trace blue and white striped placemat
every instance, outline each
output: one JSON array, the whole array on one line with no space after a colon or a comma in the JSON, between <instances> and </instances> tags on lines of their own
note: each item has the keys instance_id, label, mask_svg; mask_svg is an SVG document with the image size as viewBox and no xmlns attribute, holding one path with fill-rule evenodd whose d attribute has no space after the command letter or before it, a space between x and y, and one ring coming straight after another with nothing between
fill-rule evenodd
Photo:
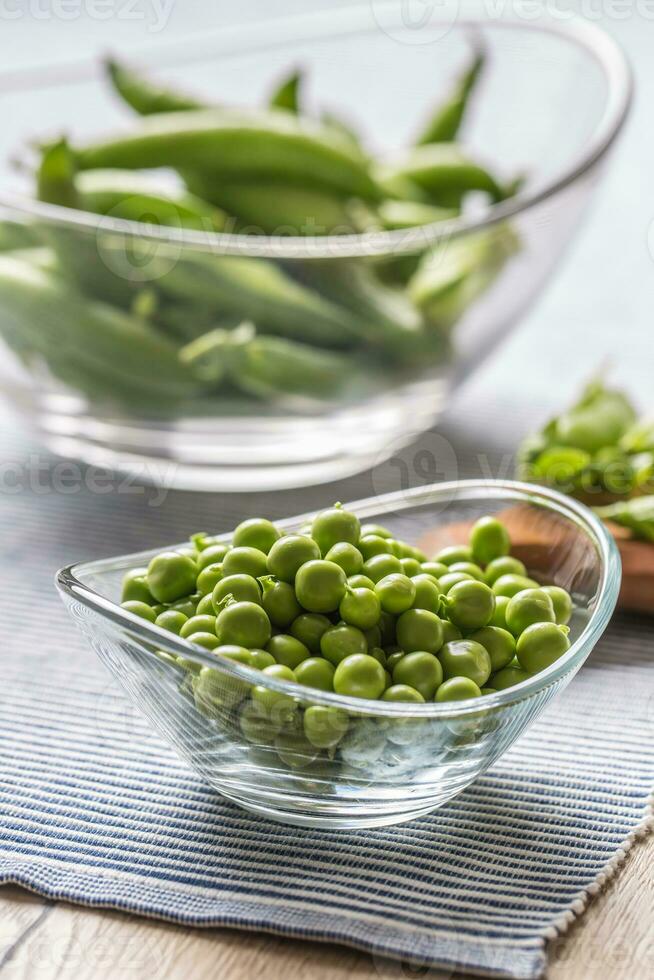
<instances>
[{"instance_id":1,"label":"blue and white striped placemat","mask_svg":"<svg viewBox=\"0 0 654 980\"><path fill-rule=\"evenodd\" d=\"M197 926L226 925L345 943L359 948L447 968L518 977L538 977L546 965L546 944L582 912L589 898L613 872L652 816L647 804L654 780L654 671L650 622L632 617L617 617L587 666L526 736L485 776L446 807L421 820L400 827L351 833L289 828L250 816L219 797L179 762L127 702L81 640L53 589L52 572L69 559L120 553L178 540L195 528L228 529L247 511L279 516L392 488L399 468L380 466L375 472L318 490L242 498L160 494L114 481L100 495L90 471L54 461L5 437L0 447L3 460L0 547L0 616L4 626L0 696L0 881L19 883L48 896L100 907L118 908ZM462 415L443 432L455 450L458 472L474 475L490 465L496 475L507 461L488 433L503 431L502 423L483 412L483 432ZM484 446L483 461L473 447Z\"/></svg>"}]
</instances>

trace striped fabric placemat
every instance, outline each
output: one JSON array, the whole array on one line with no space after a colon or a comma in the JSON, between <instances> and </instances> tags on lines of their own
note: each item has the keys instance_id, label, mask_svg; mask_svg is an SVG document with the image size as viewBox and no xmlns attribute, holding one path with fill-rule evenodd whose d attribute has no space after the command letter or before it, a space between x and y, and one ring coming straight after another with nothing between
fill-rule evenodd
<instances>
[{"instance_id":1,"label":"striped fabric placemat","mask_svg":"<svg viewBox=\"0 0 654 980\"><path fill-rule=\"evenodd\" d=\"M57 462L7 437L0 437L0 450L22 492L4 492L0 541L0 614L5 625L0 696L0 881L22 884L47 896L100 907L119 908L195 926L226 925L331 941L439 967L513 977L538 977L546 966L546 942L562 932L619 865L629 847L651 821L650 794L654 780L654 706L650 623L635 617L617 616L589 661L565 692L499 763L458 798L426 818L394 828L348 832L291 828L253 817L219 797L173 755L113 685L70 621L51 584L55 568L69 561L165 545L200 527L215 530L231 528L246 512L280 516L392 489L397 472L382 465L373 473L315 490L240 497L160 493L110 481L112 492L92 493L88 470L68 464L66 488L56 483ZM489 445L490 412L483 411L484 464L470 448L470 418L441 430L456 448L458 474L501 473L505 455L501 444ZM421 445L429 450L435 436L427 434Z\"/></svg>"}]
</instances>

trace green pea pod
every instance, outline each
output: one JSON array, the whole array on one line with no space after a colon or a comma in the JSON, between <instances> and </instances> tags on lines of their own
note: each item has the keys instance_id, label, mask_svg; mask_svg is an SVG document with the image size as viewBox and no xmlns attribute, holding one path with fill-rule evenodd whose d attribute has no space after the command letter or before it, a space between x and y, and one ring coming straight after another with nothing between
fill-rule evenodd
<instances>
[{"instance_id":1,"label":"green pea pod","mask_svg":"<svg viewBox=\"0 0 654 980\"><path fill-rule=\"evenodd\" d=\"M606 506L594 508L595 513L601 518L612 522L630 530L635 538L654 543L654 495L638 497Z\"/></svg>"},{"instance_id":2,"label":"green pea pod","mask_svg":"<svg viewBox=\"0 0 654 980\"><path fill-rule=\"evenodd\" d=\"M75 181L79 204L84 210L121 219L160 225L208 231L222 231L228 222L227 216L215 206L190 193L161 187L161 182L147 175L118 170L98 170L80 173Z\"/></svg>"},{"instance_id":3,"label":"green pea pod","mask_svg":"<svg viewBox=\"0 0 654 980\"><path fill-rule=\"evenodd\" d=\"M593 453L605 447L616 445L636 421L636 414L630 401L623 392L605 387L601 381L597 380L588 384L578 402L552 422L550 431L553 439L562 445L572 446Z\"/></svg>"},{"instance_id":4,"label":"green pea pod","mask_svg":"<svg viewBox=\"0 0 654 980\"><path fill-rule=\"evenodd\" d=\"M473 91L479 78L485 63L485 55L484 51L478 51L464 71L456 81L452 90L445 101L435 111L417 142L420 145L435 143L448 143L455 140L459 131Z\"/></svg>"},{"instance_id":5,"label":"green pea pod","mask_svg":"<svg viewBox=\"0 0 654 980\"><path fill-rule=\"evenodd\" d=\"M17 249L11 252L7 252L6 255L30 264L43 271L52 274L56 274L61 272L56 254L53 249L44 246L38 247L34 247Z\"/></svg>"},{"instance_id":6,"label":"green pea pod","mask_svg":"<svg viewBox=\"0 0 654 980\"><path fill-rule=\"evenodd\" d=\"M297 235L319 235L332 233L336 231L352 233L355 229L348 201L341 196L321 189L305 187L287 183L258 181L225 181L197 173L184 173L187 184L194 192L215 203L240 220L240 226L237 230L268 234Z\"/></svg>"},{"instance_id":7,"label":"green pea pod","mask_svg":"<svg viewBox=\"0 0 654 980\"><path fill-rule=\"evenodd\" d=\"M457 322L468 308L494 281L507 260L519 248L516 236L506 225L491 230L444 241L425 254L407 286L408 295L423 312L430 322L441 329L448 330Z\"/></svg>"},{"instance_id":8,"label":"green pea pod","mask_svg":"<svg viewBox=\"0 0 654 980\"><path fill-rule=\"evenodd\" d=\"M269 107L281 109L297 114L300 112L299 102L299 95L303 77L300 71L294 70L291 74L284 78L272 94L269 101Z\"/></svg>"},{"instance_id":9,"label":"green pea pod","mask_svg":"<svg viewBox=\"0 0 654 980\"><path fill-rule=\"evenodd\" d=\"M179 360L175 348L141 321L105 304L89 301L70 290L65 281L47 273L18 258L0 255L0 328L5 336L19 336L55 368L67 362L88 367L89 372L115 381L117 388L130 387L139 389L145 398L149 394L170 400L196 394L201 386L191 370Z\"/></svg>"},{"instance_id":10,"label":"green pea pod","mask_svg":"<svg viewBox=\"0 0 654 980\"><path fill-rule=\"evenodd\" d=\"M16 221L8 220L0 222L0 252L5 251L12 251L18 249L28 249L38 244L38 235L34 229L29 225Z\"/></svg>"},{"instance_id":11,"label":"green pea pod","mask_svg":"<svg viewBox=\"0 0 654 980\"><path fill-rule=\"evenodd\" d=\"M40 201L64 207L79 209L80 203L75 184L76 163L74 155L66 140L62 138L54 143L43 147L41 159L37 174L37 194Z\"/></svg>"},{"instance_id":12,"label":"green pea pod","mask_svg":"<svg viewBox=\"0 0 654 980\"><path fill-rule=\"evenodd\" d=\"M80 169L133 169L167 167L197 170L225 179L280 179L328 189L349 196L377 199L381 194L365 163L346 141L337 139L327 127L281 110L259 111L211 109L155 116L144 119L134 132L78 149L76 158Z\"/></svg>"},{"instance_id":13,"label":"green pea pod","mask_svg":"<svg viewBox=\"0 0 654 980\"><path fill-rule=\"evenodd\" d=\"M203 103L193 98L171 90L158 87L131 70L112 59L106 59L105 66L107 75L115 91L130 107L143 116L162 113L168 113L200 109L204 107Z\"/></svg>"},{"instance_id":14,"label":"green pea pod","mask_svg":"<svg viewBox=\"0 0 654 980\"><path fill-rule=\"evenodd\" d=\"M180 356L206 379L216 381L226 374L241 391L259 398L268 399L299 395L321 399L333 397L343 389L353 372L353 361L341 355L313 348L307 345L274 336L258 335L252 323L243 323L234 331L219 329L210 332L182 349Z\"/></svg>"},{"instance_id":15,"label":"green pea pod","mask_svg":"<svg viewBox=\"0 0 654 980\"><path fill-rule=\"evenodd\" d=\"M459 205L465 193L472 191L487 192L493 201L503 200L504 194L502 188L486 169L466 155L456 143L433 143L414 148L397 162L381 168L381 185L387 187L389 181L408 181L417 185L429 195L433 203L448 207Z\"/></svg>"},{"instance_id":16,"label":"green pea pod","mask_svg":"<svg viewBox=\"0 0 654 980\"><path fill-rule=\"evenodd\" d=\"M640 453L654 451L654 421L649 420L647 421L638 423L627 430L622 436L620 440L620 445L625 452L632 453Z\"/></svg>"},{"instance_id":17,"label":"green pea pod","mask_svg":"<svg viewBox=\"0 0 654 980\"><path fill-rule=\"evenodd\" d=\"M365 156L361 143L359 135L352 124L341 116L334 113L328 110L325 110L321 113L320 118L323 124L334 132L339 134L340 138L347 142L353 150L363 157Z\"/></svg>"},{"instance_id":18,"label":"green pea pod","mask_svg":"<svg viewBox=\"0 0 654 980\"><path fill-rule=\"evenodd\" d=\"M408 201L388 200L379 205L378 210L383 226L389 230L402 229L430 224L436 222L457 218L459 211L455 208L446 208L418 202Z\"/></svg>"},{"instance_id":19,"label":"green pea pod","mask_svg":"<svg viewBox=\"0 0 654 980\"><path fill-rule=\"evenodd\" d=\"M185 301L214 310L216 319L234 316L256 322L272 332L325 347L352 347L365 331L365 324L342 307L295 281L279 267L265 260L242 257L198 255L178 262L157 282L161 291L177 301Z\"/></svg>"}]
</instances>

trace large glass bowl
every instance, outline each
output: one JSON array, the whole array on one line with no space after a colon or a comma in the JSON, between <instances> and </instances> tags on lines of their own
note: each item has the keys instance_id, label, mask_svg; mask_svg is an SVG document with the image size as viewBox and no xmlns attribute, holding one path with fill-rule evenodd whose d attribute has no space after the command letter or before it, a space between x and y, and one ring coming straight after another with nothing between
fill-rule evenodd
<instances>
[{"instance_id":1,"label":"large glass bowl","mask_svg":"<svg viewBox=\"0 0 654 980\"><path fill-rule=\"evenodd\" d=\"M243 277L278 275L316 291L331 311L324 322L313 312L290 328L327 347L328 320L346 305L352 276L394 275L431 249L435 268L480 243L484 257L433 313L438 325L424 353L403 348L381 358L374 335L341 353L324 386L296 363L259 363L266 383L250 382L235 371L197 391L166 383L157 360L126 346L117 377L107 369L97 328L74 305L63 323L50 325L51 310L29 309L27 326L13 313L6 285L0 284L0 333L14 355L3 359L1 387L54 451L179 487L230 490L265 490L334 480L374 464L433 424L452 386L467 376L510 329L542 288L577 226L629 107L631 75L617 46L598 27L577 18L530 11L530 18L494 14L488 4L444 2L424 24L405 20L404 4L372 3L356 9L257 25L151 49L135 61L153 77L222 103L260 104L273 80L294 64L308 68L310 108L328 108L355 120L373 151L387 155L409 143L470 53L470 38L484 40L489 64L462 142L509 181L520 173L527 178L518 196L457 218L407 230L324 236L220 234L152 226L33 202L31 180L22 165L35 141L62 134L81 142L134 122L109 91L99 64L90 62L8 77L3 85L4 119L0 143L0 245L54 245L77 284L92 299L138 310L177 342L218 323L260 318L265 330L287 329L272 301L234 298ZM181 303L195 302L192 318ZM36 264L50 264L44 252Z\"/></svg>"},{"instance_id":2,"label":"large glass bowl","mask_svg":"<svg viewBox=\"0 0 654 980\"><path fill-rule=\"evenodd\" d=\"M119 604L121 578L128 569L146 564L155 551L71 566L60 571L57 582L69 610L99 656L131 698L173 748L219 792L247 809L284 822L331 827L361 827L397 823L423 815L453 798L497 760L573 677L591 652L605 628L615 606L620 584L620 559L611 535L586 507L555 492L520 483L469 481L437 485L348 504L363 519L382 522L398 537L412 542L427 541L439 529L441 545L462 540L466 524L487 513L498 513L513 527L519 552L538 581L563 585L574 599L570 650L554 665L514 687L476 700L415 705L355 699L276 681L251 668L224 660L123 610ZM256 683L296 697L300 709L315 704L337 706L347 713L349 729L334 751L310 751L291 733L277 737L261 727L248 692ZM302 526L305 516L279 523L287 531Z\"/></svg>"}]
</instances>

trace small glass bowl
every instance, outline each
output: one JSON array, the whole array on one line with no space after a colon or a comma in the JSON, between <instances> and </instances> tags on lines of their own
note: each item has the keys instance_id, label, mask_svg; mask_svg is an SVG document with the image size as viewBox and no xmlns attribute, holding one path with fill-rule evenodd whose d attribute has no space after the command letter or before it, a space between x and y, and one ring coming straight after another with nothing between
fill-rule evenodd
<instances>
[{"instance_id":1,"label":"small glass bowl","mask_svg":"<svg viewBox=\"0 0 654 980\"><path fill-rule=\"evenodd\" d=\"M593 23L543 10L528 15L495 11L480 0L444 0L416 24L400 4L371 3L351 9L258 24L152 48L135 61L154 79L224 104L262 104L272 83L292 65L306 67L308 108L317 116L324 108L354 120L369 147L386 159L414 140L434 102L441 99L470 55L470 38L483 41L488 54L483 83L467 120L462 143L508 182L524 173L526 180L518 194L497 205L468 208L461 217L406 230L335 235L305 234L315 216L307 214L304 229L286 227L264 235L229 234L162 227L35 202L31 178L10 164L36 142L65 133L78 145L135 122L110 91L98 62L88 61L8 78L3 87L5 111L0 141L0 224L0 239L17 232L54 249L68 275L90 299L140 311L159 332L180 345L217 325L253 319L260 334L288 330L288 321L270 323L271 305L223 288L237 263L243 276L284 277L330 304L332 318L346 318L352 301L377 328L379 315L348 283L356 278L404 283L420 257L428 255L430 268L451 268L450 255L467 255L473 267L429 308L424 351L405 342L387 350L379 332L367 330L318 383L308 384L300 367L288 361L251 368L254 378L229 368L232 347L219 347L227 373L176 392L162 391L148 357L126 349L112 368L95 348L98 329L76 310L65 328L48 329L48 309L22 324L0 290L0 333L12 351L0 370L0 388L54 452L136 475L141 480L191 489L232 491L276 489L332 481L377 464L433 425L454 386L471 373L516 323L540 292L577 227L627 114L631 95L630 70L614 41ZM335 341L312 307L301 323L300 338L320 350ZM397 325L397 309L385 295L386 315ZM51 249L31 261L49 263Z\"/></svg>"},{"instance_id":2,"label":"small glass bowl","mask_svg":"<svg viewBox=\"0 0 654 980\"><path fill-rule=\"evenodd\" d=\"M500 515L516 532L514 552L527 561L529 573L540 581L561 585L571 592L574 602L569 651L551 667L510 689L469 701L415 705L357 699L278 682L251 668L224 660L123 610L118 603L122 577L128 569L146 564L156 551L69 566L60 572L56 581L67 607L95 650L131 698L173 748L221 794L253 812L288 823L341 829L400 823L423 815L452 799L497 760L573 677L600 638L615 607L621 579L620 560L613 538L588 508L551 490L502 480L447 483L347 504L363 519L382 522L397 536L412 542L426 541L438 531L439 545L465 540L467 525L488 512ZM249 693L253 683L296 698L295 721L311 704L342 708L349 728L334 750L314 751L298 735L294 720L275 719L276 730L286 720L286 729L277 735L254 709ZM278 522L286 531L302 526L305 516Z\"/></svg>"}]
</instances>

